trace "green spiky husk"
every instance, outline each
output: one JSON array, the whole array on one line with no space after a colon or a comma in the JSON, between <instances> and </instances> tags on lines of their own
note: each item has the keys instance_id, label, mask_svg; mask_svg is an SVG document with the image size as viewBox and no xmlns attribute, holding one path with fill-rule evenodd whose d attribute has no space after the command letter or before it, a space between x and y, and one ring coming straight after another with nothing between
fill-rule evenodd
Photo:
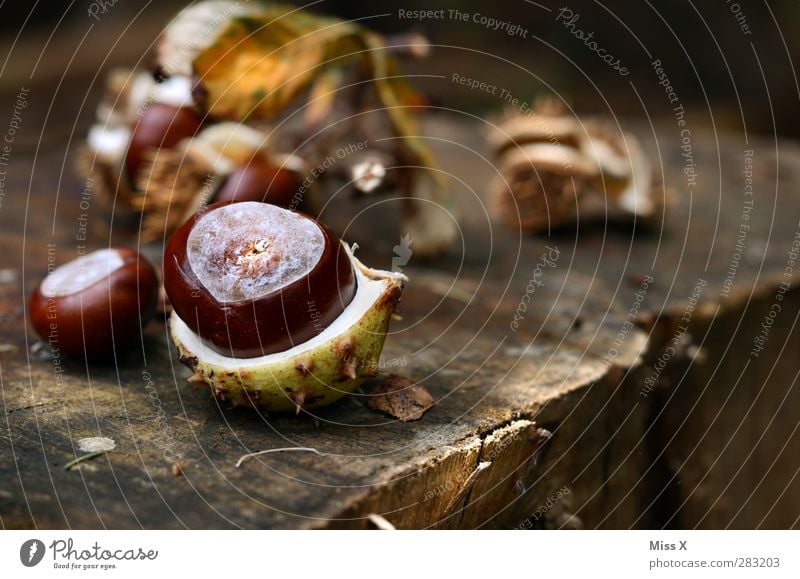
<instances>
[{"instance_id":1,"label":"green spiky husk","mask_svg":"<svg viewBox=\"0 0 800 579\"><path fill-rule=\"evenodd\" d=\"M198 337L173 313L170 319L170 334L179 352L180 360L194 372L191 382L206 382L218 400L237 406L243 405L254 406L270 411L291 411L328 405L354 390L367 378L376 374L379 366L379 359L390 320L401 294L403 283L401 277L364 268L355 260L359 270L359 283L382 283L383 287L368 309L345 329L330 336L320 343L306 349L301 345L283 354L243 360L222 357L201 344Z\"/></svg>"}]
</instances>

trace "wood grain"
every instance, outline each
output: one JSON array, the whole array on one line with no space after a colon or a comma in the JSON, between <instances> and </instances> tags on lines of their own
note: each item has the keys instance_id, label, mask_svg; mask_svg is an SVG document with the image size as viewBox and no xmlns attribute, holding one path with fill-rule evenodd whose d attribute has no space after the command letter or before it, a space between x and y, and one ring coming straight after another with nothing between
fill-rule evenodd
<instances>
[{"instance_id":1,"label":"wood grain","mask_svg":"<svg viewBox=\"0 0 800 579\"><path fill-rule=\"evenodd\" d=\"M411 280L383 355L387 373L400 373L427 387L436 402L418 421L404 423L372 410L358 394L310 416L266 415L219 406L206 390L192 390L159 321L149 325L139 348L106 367L53 359L31 349L38 338L26 327L24 298L47 271L49 249L59 264L76 255L79 215L87 213L90 249L118 241L136 244L136 220L114 215L96 198L84 212L79 205L84 182L67 171L76 145L19 146L14 152L0 216L2 264L18 274L18 280L0 285L0 341L18 349L0 354L3 423L0 429L0 519L4 528L373 528L367 517L377 512L399 528L549 527L796 526L799 457L784 442L796 443L798 416L795 324L799 301L794 278L765 352L738 383L737 372L783 277L787 250L797 230L800 204L792 193L800 180L800 150L795 143L744 142L740 136L694 132L701 185L688 195L674 128L637 129L655 159L661 153L666 183L678 201L660 227L645 232L626 224L595 223L538 237L524 237L489 219L483 193L492 173L475 120L433 115L425 124L444 167L451 175L461 214L462 240L440 262L411 261L405 269ZM372 266L388 268L401 232L393 229L390 203L366 211L353 222L353 207L323 216L348 238L361 242L360 257ZM743 255L729 295L722 294L742 220L742 170L744 148L754 148L757 198ZM706 282L687 332L692 339L678 348L652 392L644 388L658 359L673 337L699 278ZM100 435L115 439L116 450L64 472L63 465L76 456L75 440ZM518 331L509 325L547 247L559 249L557 265L544 269ZM324 455L298 452L263 455L235 468L237 459L248 452L293 446L312 447ZM475 296L470 303L443 295L451 284ZM644 276L653 276L635 316L630 315Z\"/></svg>"}]
</instances>

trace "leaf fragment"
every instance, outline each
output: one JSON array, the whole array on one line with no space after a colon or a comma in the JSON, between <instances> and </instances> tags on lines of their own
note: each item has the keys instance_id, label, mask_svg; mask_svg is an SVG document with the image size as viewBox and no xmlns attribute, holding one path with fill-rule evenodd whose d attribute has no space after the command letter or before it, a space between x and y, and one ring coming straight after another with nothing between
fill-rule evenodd
<instances>
[{"instance_id":1,"label":"leaf fragment","mask_svg":"<svg viewBox=\"0 0 800 579\"><path fill-rule=\"evenodd\" d=\"M411 421L420 419L426 410L432 406L434 401L431 395L425 387L408 378L397 375L389 375L386 379L366 387L365 392L369 395L368 404L370 408L384 412L402 421Z\"/></svg>"}]
</instances>

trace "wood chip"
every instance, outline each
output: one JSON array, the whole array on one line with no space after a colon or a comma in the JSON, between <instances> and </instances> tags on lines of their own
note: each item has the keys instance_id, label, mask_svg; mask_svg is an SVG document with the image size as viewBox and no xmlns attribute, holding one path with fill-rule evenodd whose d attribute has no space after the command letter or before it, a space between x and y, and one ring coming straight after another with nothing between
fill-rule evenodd
<instances>
[{"instance_id":1,"label":"wood chip","mask_svg":"<svg viewBox=\"0 0 800 579\"><path fill-rule=\"evenodd\" d=\"M396 530L395 526L381 515L374 513L368 514L368 519L377 529L382 530Z\"/></svg>"},{"instance_id":2,"label":"wood chip","mask_svg":"<svg viewBox=\"0 0 800 579\"><path fill-rule=\"evenodd\" d=\"M426 410L432 406L434 401L427 389L408 378L396 375L389 375L383 380L365 388L370 408L384 412L402 421L418 420Z\"/></svg>"},{"instance_id":3,"label":"wood chip","mask_svg":"<svg viewBox=\"0 0 800 579\"><path fill-rule=\"evenodd\" d=\"M80 439L77 442L78 450L85 453L103 452L107 452L114 449L117 445L113 439L106 437L89 437Z\"/></svg>"},{"instance_id":4,"label":"wood chip","mask_svg":"<svg viewBox=\"0 0 800 579\"><path fill-rule=\"evenodd\" d=\"M0 284L14 284L17 280L17 274L16 270L7 268L5 269L0 269Z\"/></svg>"}]
</instances>

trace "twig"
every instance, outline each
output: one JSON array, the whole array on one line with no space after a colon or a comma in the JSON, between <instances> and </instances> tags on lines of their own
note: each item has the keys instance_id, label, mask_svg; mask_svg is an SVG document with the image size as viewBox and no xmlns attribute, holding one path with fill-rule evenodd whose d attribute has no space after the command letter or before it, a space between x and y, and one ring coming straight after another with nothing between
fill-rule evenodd
<instances>
[{"instance_id":1,"label":"twig","mask_svg":"<svg viewBox=\"0 0 800 579\"><path fill-rule=\"evenodd\" d=\"M84 461L92 459L104 454L108 452L107 450L98 451L89 453L76 458L69 462L64 465L64 470L69 470L76 465Z\"/></svg>"},{"instance_id":2,"label":"twig","mask_svg":"<svg viewBox=\"0 0 800 579\"><path fill-rule=\"evenodd\" d=\"M251 458L261 455L284 452L297 452L295 451L310 452L320 456L326 456L327 454L310 447L288 447L286 448L282 448L270 449L247 454L243 455L236 463L235 467L238 468L245 462Z\"/></svg>"}]
</instances>

